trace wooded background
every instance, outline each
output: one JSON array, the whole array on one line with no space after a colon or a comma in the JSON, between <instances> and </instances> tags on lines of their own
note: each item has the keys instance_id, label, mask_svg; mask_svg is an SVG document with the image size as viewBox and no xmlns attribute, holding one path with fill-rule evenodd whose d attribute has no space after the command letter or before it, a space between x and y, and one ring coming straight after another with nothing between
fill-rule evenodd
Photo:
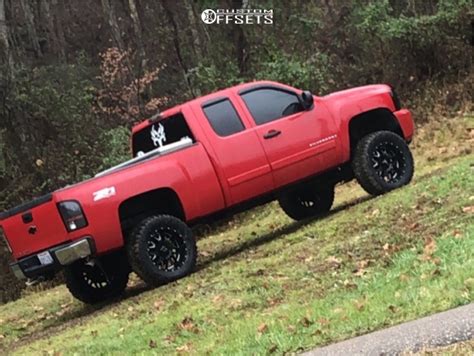
<instances>
[{"instance_id":1,"label":"wooded background","mask_svg":"<svg viewBox=\"0 0 474 356\"><path fill-rule=\"evenodd\" d=\"M157 110L236 83L258 79L277 80L312 91L318 95L353 86L380 82L394 84L404 105L413 109L418 125L436 115L451 115L472 105L473 6L471 0L389 0L251 1L57 0L0 0L0 211L33 197L86 178L129 157L129 130L131 125ZM205 25L201 20L201 11L208 9L245 7L274 9L274 25ZM0 248L0 302L19 297L21 288L8 271L9 255L4 244Z\"/></svg>"}]
</instances>

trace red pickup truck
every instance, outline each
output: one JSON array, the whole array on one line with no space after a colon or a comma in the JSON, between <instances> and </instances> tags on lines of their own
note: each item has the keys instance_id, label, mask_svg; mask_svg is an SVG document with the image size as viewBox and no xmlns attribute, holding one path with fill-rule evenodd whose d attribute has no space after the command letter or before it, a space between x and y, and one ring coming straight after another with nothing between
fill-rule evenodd
<instances>
[{"instance_id":1,"label":"red pickup truck","mask_svg":"<svg viewBox=\"0 0 474 356\"><path fill-rule=\"evenodd\" d=\"M135 126L132 131L132 159L97 175L93 178L40 197L0 214L0 222L14 259L11 267L17 278L28 278L30 282L41 281L61 269L65 270L66 284L73 295L83 302L94 303L116 296L125 289L130 271L134 271L148 284L157 285L173 281L190 273L195 266L197 253L191 226L206 219L216 220L226 213L233 213L277 199L285 213L297 220L322 215L328 212L333 202L335 184L355 178L368 193L378 195L409 183L413 174L413 159L407 144L412 140L414 126L410 112L401 108L398 97L389 85L371 85L345 90L321 97L280 83L262 81L242 84L195 99L167 110Z\"/></svg>"}]
</instances>

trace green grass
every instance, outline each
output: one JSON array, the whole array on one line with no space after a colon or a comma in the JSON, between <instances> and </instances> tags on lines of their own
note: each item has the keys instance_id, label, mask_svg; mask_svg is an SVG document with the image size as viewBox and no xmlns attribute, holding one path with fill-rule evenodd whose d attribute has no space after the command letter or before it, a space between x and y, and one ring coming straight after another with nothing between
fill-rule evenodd
<instances>
[{"instance_id":1,"label":"green grass","mask_svg":"<svg viewBox=\"0 0 474 356\"><path fill-rule=\"evenodd\" d=\"M427 348L415 353L407 353L403 355L407 356L409 355L424 356L457 356L474 355L474 339L473 339L462 342L457 342L457 343L442 347Z\"/></svg>"},{"instance_id":2,"label":"green grass","mask_svg":"<svg viewBox=\"0 0 474 356\"><path fill-rule=\"evenodd\" d=\"M17 301L0 306L0 350L20 354L35 354L43 352L59 352L67 354L148 353L166 354L180 352L230 354L255 354L297 352L471 302L474 296L474 229L472 213L464 212L462 208L474 205L473 155L459 152L460 157L425 159L430 150L415 150L417 174L411 185L383 196L370 199L353 183L338 188L336 204L331 215L321 220L295 223L285 216L275 203L252 210L216 227L198 241L200 254L198 271L186 279L149 291L135 277L123 300L97 307L86 306L72 299L63 286L46 291L29 294Z\"/></svg>"}]
</instances>

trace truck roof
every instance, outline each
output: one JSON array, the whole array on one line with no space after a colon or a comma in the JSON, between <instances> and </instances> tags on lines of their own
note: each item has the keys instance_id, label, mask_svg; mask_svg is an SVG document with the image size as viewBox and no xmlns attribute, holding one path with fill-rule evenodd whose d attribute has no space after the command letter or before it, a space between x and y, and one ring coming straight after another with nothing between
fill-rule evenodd
<instances>
[{"instance_id":1,"label":"truck roof","mask_svg":"<svg viewBox=\"0 0 474 356\"><path fill-rule=\"evenodd\" d=\"M292 88L284 84L272 81L254 81L252 82L244 83L216 91L212 93L195 98L183 103L170 108L168 108L160 113L160 117L167 117L180 111L182 106L186 105L193 102L198 102L200 103L211 100L216 99L222 96L228 95L229 91L234 93L246 88L249 88L253 86L266 85L278 85L276 86ZM139 131L150 123L150 117L132 127L132 133Z\"/></svg>"}]
</instances>

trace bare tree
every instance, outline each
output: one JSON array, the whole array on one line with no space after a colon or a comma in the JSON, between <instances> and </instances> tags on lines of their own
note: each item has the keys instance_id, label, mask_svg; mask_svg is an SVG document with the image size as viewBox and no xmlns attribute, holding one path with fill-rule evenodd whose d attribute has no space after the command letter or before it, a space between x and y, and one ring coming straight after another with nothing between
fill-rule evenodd
<instances>
[{"instance_id":1,"label":"bare tree","mask_svg":"<svg viewBox=\"0 0 474 356\"><path fill-rule=\"evenodd\" d=\"M203 57L203 49L198 28L199 28L196 19L195 13L193 7L192 1L188 0L184 0L183 4L186 10L186 12L190 26L190 32L192 40L192 44L194 52L196 56L197 61L200 62Z\"/></svg>"},{"instance_id":2,"label":"bare tree","mask_svg":"<svg viewBox=\"0 0 474 356\"><path fill-rule=\"evenodd\" d=\"M50 41L48 41L49 46L54 54L59 54L63 59L64 53L61 48L56 31L54 21L54 14L51 9L50 0L41 0L41 3L40 3L44 20L46 24Z\"/></svg>"},{"instance_id":3,"label":"bare tree","mask_svg":"<svg viewBox=\"0 0 474 356\"><path fill-rule=\"evenodd\" d=\"M181 43L179 35L179 29L172 10L168 1L164 1L160 4L164 7L163 8L166 16L171 24L173 36L173 42L176 55L179 64L181 68L184 79L190 93L194 97L199 96L200 92L198 88L193 88L189 75L188 68L184 60L181 48Z\"/></svg>"},{"instance_id":4,"label":"bare tree","mask_svg":"<svg viewBox=\"0 0 474 356\"><path fill-rule=\"evenodd\" d=\"M62 58L66 58L66 43L63 25L64 12L64 4L63 0L59 5L57 0L50 0L53 7L53 15L54 27L56 30L59 50Z\"/></svg>"},{"instance_id":5,"label":"bare tree","mask_svg":"<svg viewBox=\"0 0 474 356\"><path fill-rule=\"evenodd\" d=\"M36 29L35 23L35 19L34 14L31 7L30 0L19 0L19 2L25 18L28 35L32 46L36 56L41 58L43 54L40 45Z\"/></svg>"},{"instance_id":6,"label":"bare tree","mask_svg":"<svg viewBox=\"0 0 474 356\"><path fill-rule=\"evenodd\" d=\"M113 39L117 47L122 51L126 48L125 47L122 37L120 28L118 24L115 5L115 1L107 0L101 0L103 10L103 14L111 29Z\"/></svg>"},{"instance_id":7,"label":"bare tree","mask_svg":"<svg viewBox=\"0 0 474 356\"><path fill-rule=\"evenodd\" d=\"M10 47L8 37L9 39L9 33L7 24L6 20L5 9L5 0L0 0L0 41L3 48L2 48L4 55L5 60L9 69L10 74L13 74L13 70L14 62Z\"/></svg>"},{"instance_id":8,"label":"bare tree","mask_svg":"<svg viewBox=\"0 0 474 356\"><path fill-rule=\"evenodd\" d=\"M232 30L235 46L236 56L240 74L244 75L247 70L248 55L248 51L247 49L248 45L246 36L242 26L233 24ZM230 5L234 8L248 8L249 2L245 0L232 0Z\"/></svg>"},{"instance_id":9,"label":"bare tree","mask_svg":"<svg viewBox=\"0 0 474 356\"><path fill-rule=\"evenodd\" d=\"M137 47L140 60L141 67L145 69L147 61L145 50L143 42L142 33L142 28L141 23L138 12L136 2L135 0L129 0L130 15L132 20L135 35L137 43Z\"/></svg>"}]
</instances>

